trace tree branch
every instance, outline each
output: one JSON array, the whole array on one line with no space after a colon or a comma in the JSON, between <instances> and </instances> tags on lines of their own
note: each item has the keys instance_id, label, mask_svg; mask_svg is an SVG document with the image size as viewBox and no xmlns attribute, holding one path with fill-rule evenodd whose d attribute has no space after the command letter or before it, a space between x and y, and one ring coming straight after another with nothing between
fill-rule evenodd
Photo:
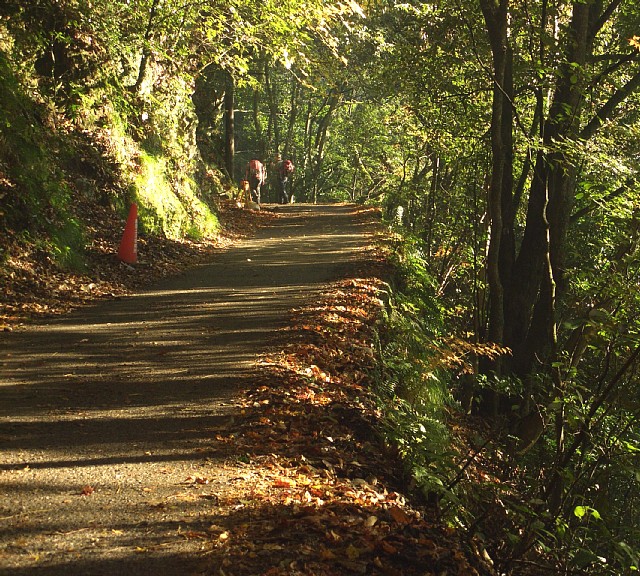
<instances>
[{"instance_id":1,"label":"tree branch","mask_svg":"<svg viewBox=\"0 0 640 576\"><path fill-rule=\"evenodd\" d=\"M640 355L640 344L634 350L598 397L594 401L573 442L569 448L565 453L560 468L565 467L569 462L582 443L587 439L589 430L592 422L598 410L608 398L625 374L637 359Z\"/></svg>"},{"instance_id":2,"label":"tree branch","mask_svg":"<svg viewBox=\"0 0 640 576\"><path fill-rule=\"evenodd\" d=\"M600 16L593 24L590 31L590 37L593 39L607 22L614 12L619 6L623 0L613 0L606 9L605 8Z\"/></svg>"},{"instance_id":3,"label":"tree branch","mask_svg":"<svg viewBox=\"0 0 640 576\"><path fill-rule=\"evenodd\" d=\"M640 88L640 71L638 71L625 85L618 89L602 107L598 111L588 124L583 128L580 134L581 139L588 140L592 137L613 112L618 105L624 101L627 97Z\"/></svg>"},{"instance_id":4,"label":"tree branch","mask_svg":"<svg viewBox=\"0 0 640 576\"><path fill-rule=\"evenodd\" d=\"M605 203L619 196L632 187L636 182L636 178L630 177L620 186L615 190L606 195L601 202ZM593 202L589 205L573 213L570 218L570 222L574 223L582 217L592 212L598 207L598 203Z\"/></svg>"}]
</instances>

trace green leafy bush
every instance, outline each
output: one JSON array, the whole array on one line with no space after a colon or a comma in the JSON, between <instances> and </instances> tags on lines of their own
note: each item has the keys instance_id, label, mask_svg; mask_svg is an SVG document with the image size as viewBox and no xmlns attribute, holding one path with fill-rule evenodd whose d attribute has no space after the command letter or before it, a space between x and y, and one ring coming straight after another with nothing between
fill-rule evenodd
<instances>
[{"instance_id":1,"label":"green leafy bush","mask_svg":"<svg viewBox=\"0 0 640 576\"><path fill-rule=\"evenodd\" d=\"M444 409L451 400L445 386L445 372L438 359L438 350L434 343L439 337L440 325L440 311L423 259L412 243L398 243L392 257L397 275L394 282L395 288L389 287L385 311L379 331L378 349L380 358L380 371L377 378L377 388L386 423L385 434L388 442L396 447L403 460L409 482L417 487L425 496L452 499L454 495L447 489L447 479L451 474L450 440Z\"/></svg>"}]
</instances>

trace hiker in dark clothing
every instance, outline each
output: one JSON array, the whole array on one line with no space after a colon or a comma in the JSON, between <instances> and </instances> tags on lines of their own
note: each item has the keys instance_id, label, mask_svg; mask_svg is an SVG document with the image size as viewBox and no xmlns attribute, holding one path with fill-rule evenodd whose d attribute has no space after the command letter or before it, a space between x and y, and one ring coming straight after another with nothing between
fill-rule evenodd
<instances>
[{"instance_id":1,"label":"hiker in dark clothing","mask_svg":"<svg viewBox=\"0 0 640 576\"><path fill-rule=\"evenodd\" d=\"M287 187L289 178L294 172L295 168L291 160L280 160L277 164L276 168L278 181L279 202L283 204L289 203L291 199Z\"/></svg>"}]
</instances>

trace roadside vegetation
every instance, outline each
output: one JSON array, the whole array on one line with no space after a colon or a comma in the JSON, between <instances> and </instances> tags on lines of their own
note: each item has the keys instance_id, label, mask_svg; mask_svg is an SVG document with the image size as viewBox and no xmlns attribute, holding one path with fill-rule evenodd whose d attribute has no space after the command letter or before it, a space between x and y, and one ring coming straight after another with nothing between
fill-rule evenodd
<instances>
[{"instance_id":1,"label":"roadside vegetation","mask_svg":"<svg viewBox=\"0 0 640 576\"><path fill-rule=\"evenodd\" d=\"M116 293L192 262L222 237L224 216L249 158L268 160L278 151L297 165L292 191L298 202L346 201L380 208L389 231L383 242L386 259L394 269L377 289L381 303L369 370L384 424L378 431L399 459L398 478L446 525L465 533L482 557L500 574L632 574L640 569L640 316L638 165L640 161L640 7L634 1L426 2L177 2L173 0L6 0L0 7L0 271L3 325L8 329L26 318L66 310L69 303ZM138 203L142 261L133 269L115 260L121 228L131 203Z\"/></svg>"}]
</instances>

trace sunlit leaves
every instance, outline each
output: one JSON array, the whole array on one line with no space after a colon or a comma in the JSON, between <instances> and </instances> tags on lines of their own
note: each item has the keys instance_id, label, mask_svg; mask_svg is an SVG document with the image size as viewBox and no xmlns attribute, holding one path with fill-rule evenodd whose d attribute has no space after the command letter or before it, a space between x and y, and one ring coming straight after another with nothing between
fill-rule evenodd
<instances>
[{"instance_id":1,"label":"sunlit leaves","mask_svg":"<svg viewBox=\"0 0 640 576\"><path fill-rule=\"evenodd\" d=\"M599 512L595 509L589 506L580 505L575 507L573 512L576 517L580 519L586 518L590 516L591 517L597 520L601 519Z\"/></svg>"}]
</instances>

